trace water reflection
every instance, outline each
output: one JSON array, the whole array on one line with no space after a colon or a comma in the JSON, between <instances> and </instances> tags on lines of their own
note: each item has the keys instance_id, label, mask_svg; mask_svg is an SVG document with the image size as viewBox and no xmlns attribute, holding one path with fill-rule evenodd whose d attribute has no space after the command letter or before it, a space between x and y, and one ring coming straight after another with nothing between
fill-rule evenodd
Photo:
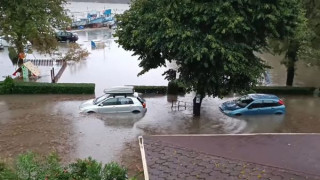
<instances>
[{"instance_id":1,"label":"water reflection","mask_svg":"<svg viewBox=\"0 0 320 180\"><path fill-rule=\"evenodd\" d=\"M244 129L243 130L244 133L273 133L277 132L277 131L282 124L285 118L285 115L259 115L255 116L245 116L238 118L246 122L246 125Z\"/></svg>"},{"instance_id":2,"label":"water reflection","mask_svg":"<svg viewBox=\"0 0 320 180\"><path fill-rule=\"evenodd\" d=\"M116 113L114 114L99 114L95 115L97 119L99 119L103 121L106 127L107 126L117 127L124 128L133 128L135 124L145 116L145 113L136 113L138 114L132 113Z\"/></svg>"}]
</instances>

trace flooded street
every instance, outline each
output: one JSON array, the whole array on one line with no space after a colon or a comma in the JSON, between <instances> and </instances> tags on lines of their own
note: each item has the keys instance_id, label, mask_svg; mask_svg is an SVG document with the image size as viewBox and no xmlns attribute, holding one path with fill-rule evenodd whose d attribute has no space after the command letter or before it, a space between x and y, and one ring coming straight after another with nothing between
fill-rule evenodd
<instances>
[{"instance_id":1,"label":"flooded street","mask_svg":"<svg viewBox=\"0 0 320 180\"><path fill-rule=\"evenodd\" d=\"M178 100L187 102L187 109L182 108L178 112L176 108L171 109L171 98L163 95L145 97L148 109L147 114L80 114L78 107L84 100L92 98L92 96L42 95L29 96L23 95L14 96L1 96L0 103L0 158L10 158L20 153L31 150L42 154L46 154L55 151L62 157L63 161L69 161L78 158L84 158L90 156L103 162L117 161L127 166L132 174L136 173L141 167L140 154L138 147L137 137L141 135L182 134L213 134L278 133L320 133L320 115L317 110L320 105L320 98L305 96L296 97L290 96L284 97L288 113L284 115L258 116L235 118L226 116L219 111L218 105L222 102L229 99L206 98L203 102L201 118L193 118L191 102L193 95L179 96Z\"/></svg>"},{"instance_id":2,"label":"flooded street","mask_svg":"<svg viewBox=\"0 0 320 180\"><path fill-rule=\"evenodd\" d=\"M136 76L141 70L138 59L129 52L118 46L113 36L113 30L105 29L88 30L76 31L79 36L78 43L90 52L89 58L76 63L69 63L59 81L61 83L96 83L95 95L87 96L77 95L22 95L0 96L0 158L11 160L21 153L28 151L34 151L45 155L55 150L61 157L64 162L90 156L105 163L112 161L117 161L129 168L131 176L142 169L137 137L143 135L182 134L236 134L259 133L320 133L320 98L309 96L279 96L285 100L287 115L257 116L235 118L229 117L221 113L218 107L222 102L232 99L231 97L222 100L217 98L204 98L200 117L192 117L192 100L194 95L179 96L177 100L186 102L187 109L170 108L172 100L177 98L160 95L153 95L145 96L148 110L145 114L80 114L79 105L86 100L102 94L103 89L114 86L131 85L168 85L162 74L166 69L171 68L174 64L167 64L167 66L152 70L139 77ZM300 61L297 66L297 70L294 85L320 87L320 72L318 67L309 67ZM273 68L269 70L272 85L285 86L286 69L280 62L282 57L262 53L261 57ZM105 8L114 8L117 13L121 13L130 6L118 4L117 5L97 3L72 3L67 6L71 12L81 13L93 10L101 10ZM8 57L8 50L6 47L0 54L0 81L15 71L17 67ZM49 82L51 66L41 67L42 77L37 81L42 82ZM104 48L91 49L91 41L105 44ZM68 43L61 43L58 48L64 53L68 48ZM38 58L45 56L35 53L28 55Z\"/></svg>"}]
</instances>

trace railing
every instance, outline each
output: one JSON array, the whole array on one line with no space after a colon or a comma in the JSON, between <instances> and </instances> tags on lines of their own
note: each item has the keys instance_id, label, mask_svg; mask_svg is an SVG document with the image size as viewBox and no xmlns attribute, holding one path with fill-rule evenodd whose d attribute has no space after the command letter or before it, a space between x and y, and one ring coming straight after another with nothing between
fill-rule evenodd
<instances>
[{"instance_id":1,"label":"railing","mask_svg":"<svg viewBox=\"0 0 320 180\"><path fill-rule=\"evenodd\" d=\"M54 66L51 70L51 82L54 83L58 82L58 81L65 70L67 66L67 62L66 61L62 61L62 66L57 74L58 75L55 75Z\"/></svg>"},{"instance_id":2,"label":"railing","mask_svg":"<svg viewBox=\"0 0 320 180\"><path fill-rule=\"evenodd\" d=\"M45 59L44 59L24 59L24 63L28 62L32 62L34 65L39 66L53 66L55 62L57 66L58 65L63 65L64 61L62 60Z\"/></svg>"},{"instance_id":3,"label":"railing","mask_svg":"<svg viewBox=\"0 0 320 180\"><path fill-rule=\"evenodd\" d=\"M187 103L182 101L172 101L172 104L171 109L176 108L177 108L179 112L180 108L180 107L184 107L185 111L187 107Z\"/></svg>"}]
</instances>

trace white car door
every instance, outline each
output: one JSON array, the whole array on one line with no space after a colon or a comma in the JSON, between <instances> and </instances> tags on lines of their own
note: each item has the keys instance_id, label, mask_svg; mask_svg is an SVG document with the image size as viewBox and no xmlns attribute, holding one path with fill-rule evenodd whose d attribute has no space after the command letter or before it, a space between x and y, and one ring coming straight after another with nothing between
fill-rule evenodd
<instances>
[{"instance_id":1,"label":"white car door","mask_svg":"<svg viewBox=\"0 0 320 180\"><path fill-rule=\"evenodd\" d=\"M117 112L132 112L134 103L131 98L121 97L119 97L118 100L119 101L119 105L116 106Z\"/></svg>"},{"instance_id":2,"label":"white car door","mask_svg":"<svg viewBox=\"0 0 320 180\"><path fill-rule=\"evenodd\" d=\"M109 98L107 99L101 103L99 105L100 109L99 107L99 113L115 113L117 112L116 107L118 103L118 98Z\"/></svg>"}]
</instances>

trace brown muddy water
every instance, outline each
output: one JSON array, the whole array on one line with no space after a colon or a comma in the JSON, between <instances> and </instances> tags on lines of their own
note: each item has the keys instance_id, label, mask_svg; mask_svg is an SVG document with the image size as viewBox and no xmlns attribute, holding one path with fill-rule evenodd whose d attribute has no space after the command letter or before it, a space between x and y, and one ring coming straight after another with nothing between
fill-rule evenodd
<instances>
[{"instance_id":1,"label":"brown muddy water","mask_svg":"<svg viewBox=\"0 0 320 180\"><path fill-rule=\"evenodd\" d=\"M320 98L308 96L288 96L282 97L285 101L287 108L287 114L280 116L275 115L234 118L226 116L219 111L218 105L222 102L233 98L226 98L222 100L217 98L208 98L204 99L200 118L193 117L191 104L193 95L179 96L178 100L187 102L187 110L171 108L172 97L158 95L144 97L147 102L148 111L144 114L81 114L78 108L81 102L94 97L89 96L45 95L15 95L13 96L0 96L0 158L11 159L20 153L27 151L33 151L45 154L55 151L61 156L64 162L80 158L92 157L103 162L116 161L129 168L131 176L142 169L137 139L139 135L184 134L227 134L250 133L320 133L320 116L319 112Z\"/></svg>"},{"instance_id":2,"label":"brown muddy water","mask_svg":"<svg viewBox=\"0 0 320 180\"><path fill-rule=\"evenodd\" d=\"M128 167L132 176L142 169L137 137L141 135L178 134L227 134L250 133L320 133L320 98L309 96L284 96L288 114L281 116L261 116L233 118L224 115L219 111L218 107L223 101L231 99L231 97L222 100L217 98L206 98L203 102L200 119L193 117L191 104L193 95L179 96L178 100L187 102L187 110L171 109L171 101L173 97L161 96L146 96L148 110L146 114L80 114L78 107L82 102L94 96L46 95L15 95L13 96L0 96L0 158L13 159L20 153L31 150L42 154L46 154L55 151L61 156L64 162L90 156L102 162L116 161ZM105 29L78 31L79 39L78 43L89 51L90 55L87 59L77 63L69 63L59 82L83 82L96 84L96 95L100 95L104 88L121 85L167 85L167 81L160 75L167 69L173 66L172 64L153 70L139 77L136 76L141 70L137 57L131 56L133 52L128 52L118 46L113 37L113 31ZM297 70L294 85L299 86L320 86L320 70L316 67L308 67L301 60L297 66ZM285 85L286 70L284 66L280 64L282 57L263 53L261 57L274 68L270 69L271 85ZM0 80L13 73L17 66L9 60L7 48L0 52ZM70 5L71 11L89 11L93 8L106 8L113 5L94 3L76 3ZM45 82L50 80L50 67L41 67L42 76L38 81ZM91 49L90 44L92 40L105 44L105 48ZM128 8L128 5L114 5L114 9L120 12ZM67 43L60 43L60 49L63 53L67 50ZM28 56L39 58L44 57L36 52Z\"/></svg>"}]
</instances>

